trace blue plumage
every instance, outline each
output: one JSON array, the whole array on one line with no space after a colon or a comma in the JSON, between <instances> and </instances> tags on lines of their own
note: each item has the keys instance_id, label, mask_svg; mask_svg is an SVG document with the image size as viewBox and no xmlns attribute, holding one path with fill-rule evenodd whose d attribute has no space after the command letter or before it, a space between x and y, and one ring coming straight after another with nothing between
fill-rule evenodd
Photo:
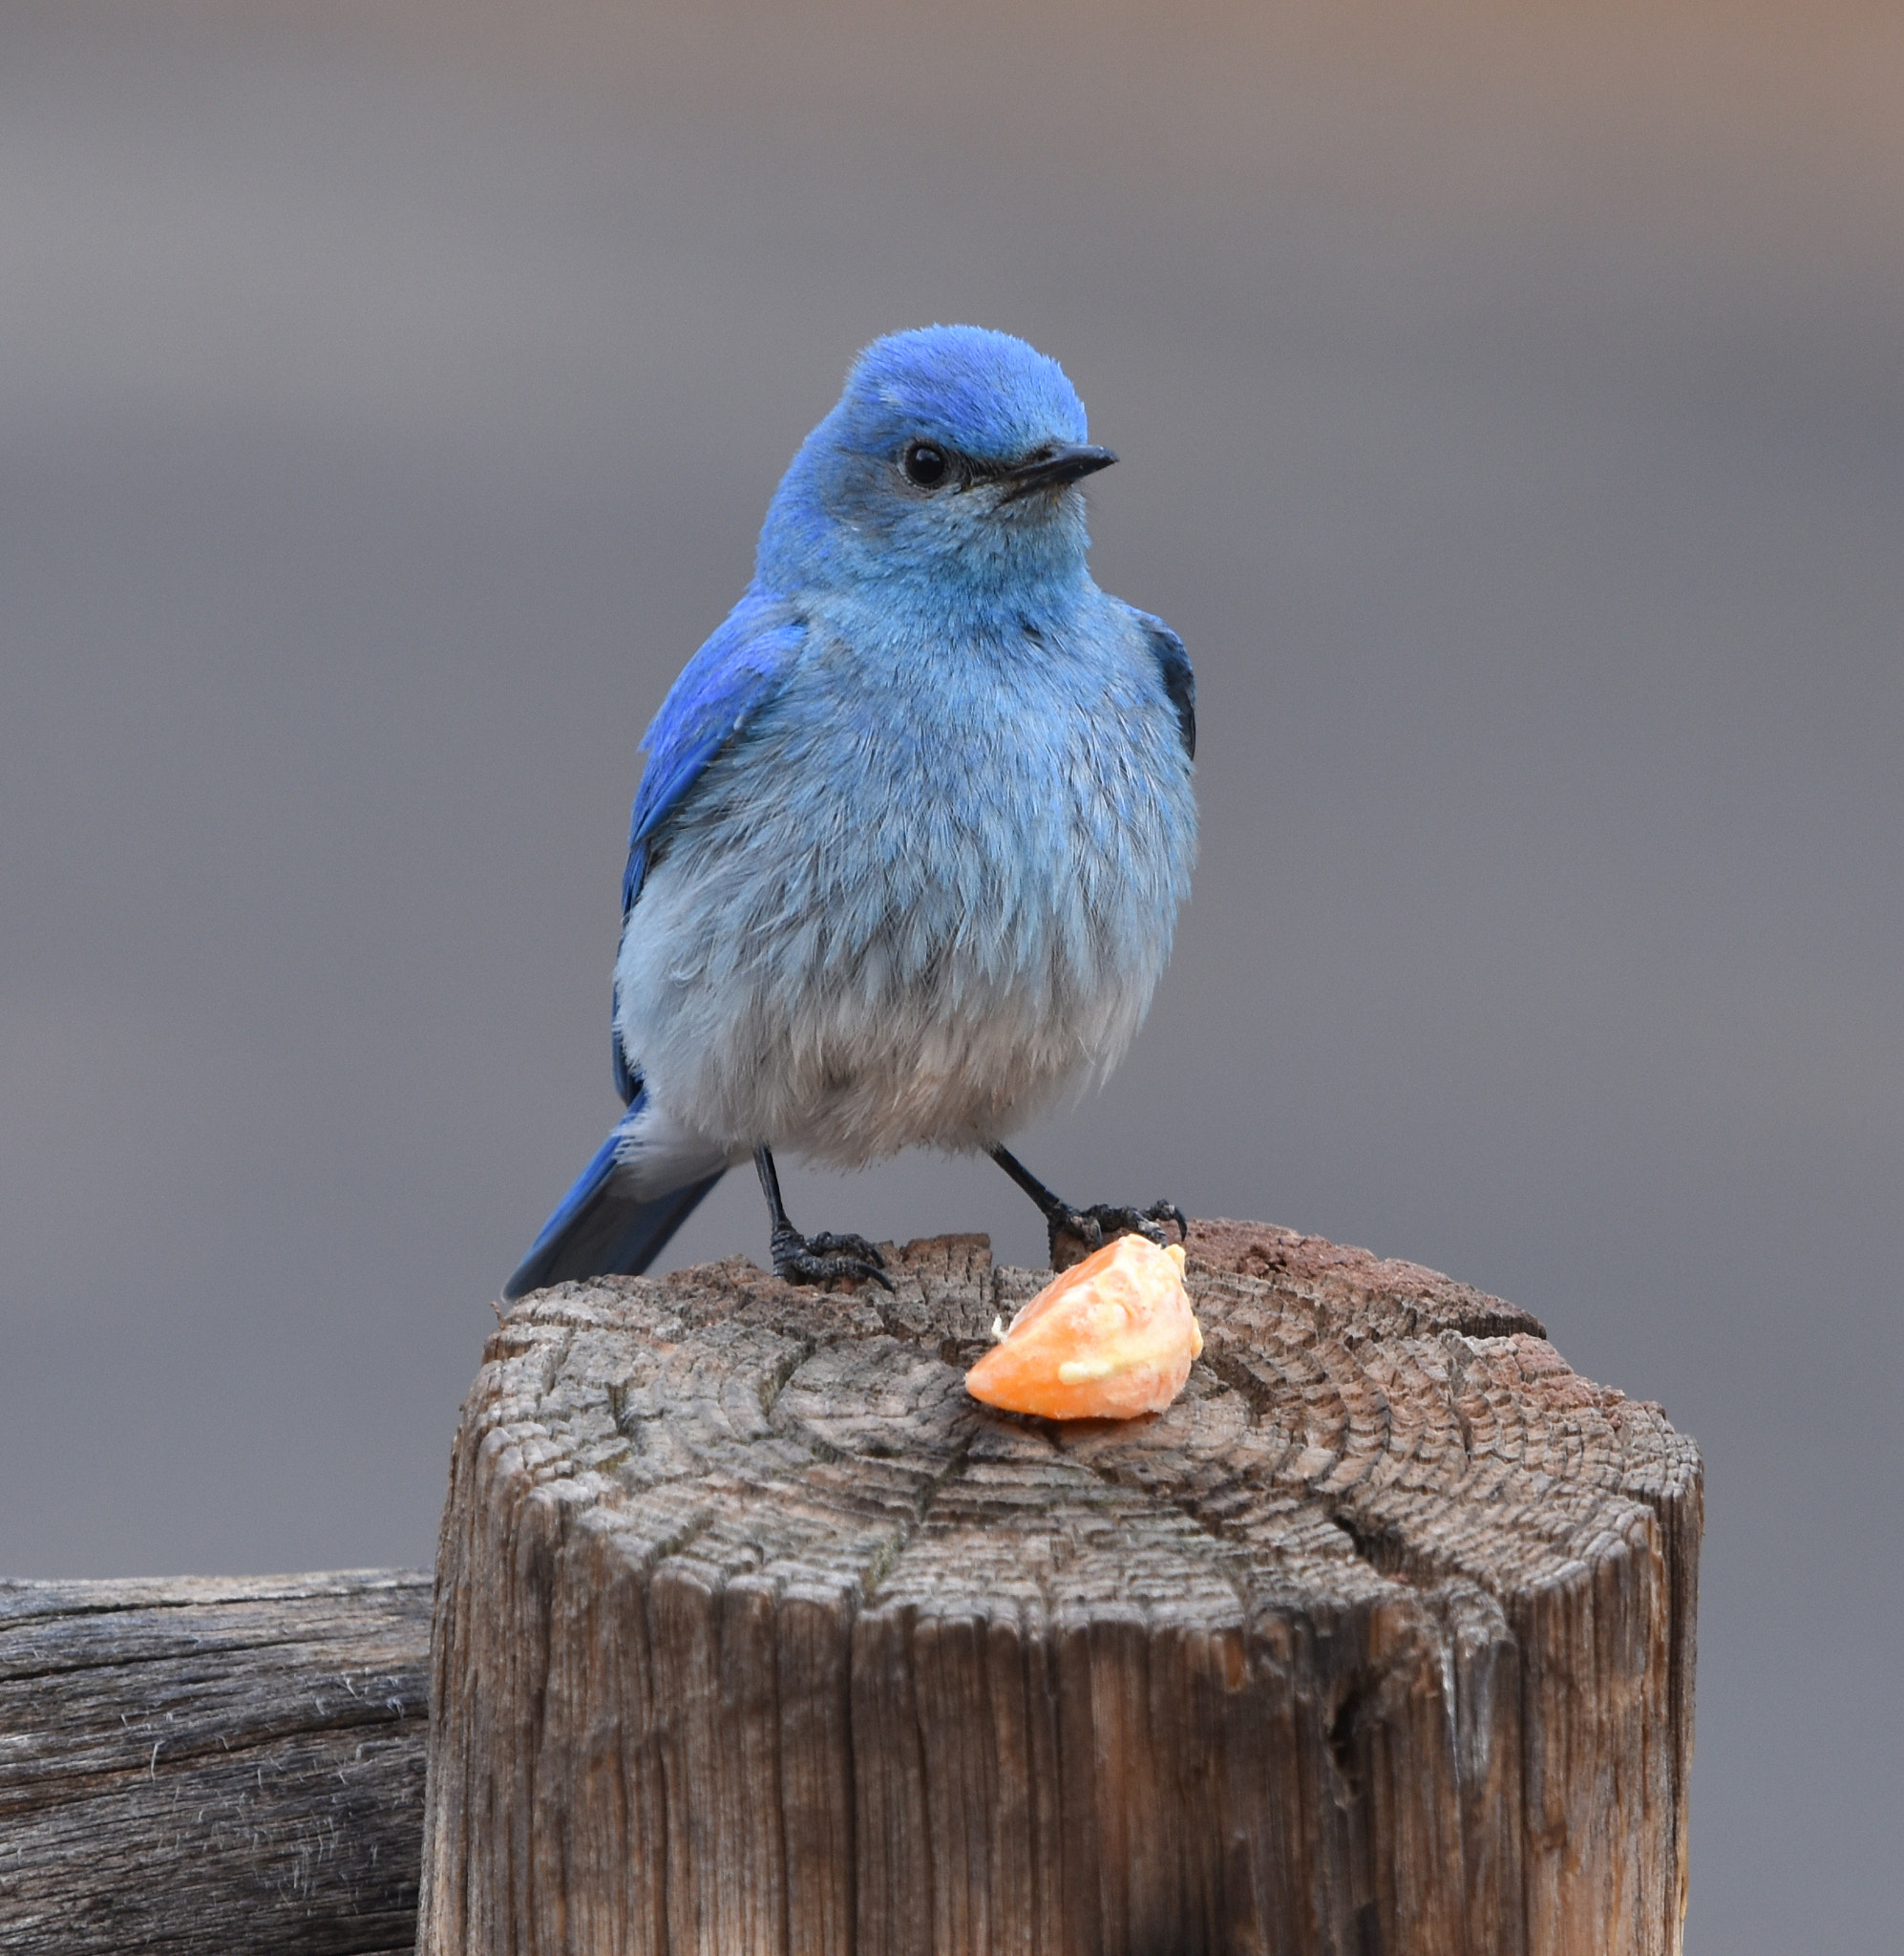
<instances>
[{"instance_id":1,"label":"blue plumage","mask_svg":"<svg viewBox=\"0 0 1904 1956\"><path fill-rule=\"evenodd\" d=\"M749 592L679 676L644 741L647 759L634 806L614 1000L616 1080L629 1110L545 1228L505 1292L646 1265L727 1164L753 1156L771 1206L775 1266L792 1279L878 1274L877 1253L857 1238L801 1238L784 1217L772 1149L853 1166L916 1143L988 1150L1039 1202L1054 1231L1158 1226L1165 1209L1071 1211L1008 1156L1004 1138L1060 1095L1103 1075L1129 1045L1163 967L1195 855L1195 686L1183 644L1163 624L1102 593L1089 576L1082 478L1115 458L1088 443L1084 409L1057 365L1008 335L956 326L892 335L860 355L839 402L804 443L771 503Z\"/></svg>"},{"instance_id":2,"label":"blue plumage","mask_svg":"<svg viewBox=\"0 0 1904 1956\"><path fill-rule=\"evenodd\" d=\"M620 1186L619 1156L645 1112L640 1087L623 1122L614 1129L544 1226L504 1293L514 1298L580 1271L586 1274L644 1269L724 1173L724 1166L648 1201L630 1200Z\"/></svg>"},{"instance_id":3,"label":"blue plumage","mask_svg":"<svg viewBox=\"0 0 1904 1956\"><path fill-rule=\"evenodd\" d=\"M680 674L644 742L649 755L632 809L628 857L623 882L624 929L645 881L652 838L717 750L737 733L749 711L772 690L803 643L804 628L792 606L751 590ZM620 998L617 982L611 1022L615 1081L624 1102L633 1102L639 1085L619 1034Z\"/></svg>"}]
</instances>

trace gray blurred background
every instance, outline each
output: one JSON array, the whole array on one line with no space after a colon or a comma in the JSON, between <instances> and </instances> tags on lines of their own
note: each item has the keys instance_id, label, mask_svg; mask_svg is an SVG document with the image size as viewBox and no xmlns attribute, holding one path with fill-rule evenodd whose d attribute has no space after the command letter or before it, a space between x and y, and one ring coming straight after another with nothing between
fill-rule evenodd
<instances>
[{"instance_id":1,"label":"gray blurred background","mask_svg":"<svg viewBox=\"0 0 1904 1956\"><path fill-rule=\"evenodd\" d=\"M1023 1139L1028 1160L1079 1200L1174 1195L1195 1213L1262 1217L1431 1264L1533 1308L1580 1370L1666 1405L1708 1460L1689 1946L1700 1954L1900 1946L1900 1214L1904 1209L1904 26L1884 4L911 6L83 5L0 5L0 1574L104 1575L428 1562L454 1419L503 1277L614 1116L605 1011L637 739L674 672L741 590L767 495L866 339L937 318L1012 329L1062 359L1124 465L1092 485L1098 577L1183 633L1200 675L1205 841L1196 898L1145 1035L1104 1095ZM889 1236L982 1227L1015 1261L1038 1256L1036 1216L991 1167L916 1158L853 1180L792 1174L795 1220ZM767 1246L752 1178L734 1175L677 1243L681 1262Z\"/></svg>"}]
</instances>

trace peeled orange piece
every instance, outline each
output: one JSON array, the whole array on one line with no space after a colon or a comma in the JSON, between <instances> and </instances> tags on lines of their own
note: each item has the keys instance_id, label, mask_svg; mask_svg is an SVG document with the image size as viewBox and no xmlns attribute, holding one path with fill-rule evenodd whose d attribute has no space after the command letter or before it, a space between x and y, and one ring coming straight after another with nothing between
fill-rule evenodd
<instances>
[{"instance_id":1,"label":"peeled orange piece","mask_svg":"<svg viewBox=\"0 0 1904 1956\"><path fill-rule=\"evenodd\" d=\"M1124 1418L1166 1409L1182 1389L1203 1341L1183 1281L1184 1252L1180 1244L1160 1248L1137 1235L1124 1235L1057 1277L1015 1316L1007 1333L966 1373L965 1388L974 1397L1001 1409L1058 1419Z\"/></svg>"}]
</instances>

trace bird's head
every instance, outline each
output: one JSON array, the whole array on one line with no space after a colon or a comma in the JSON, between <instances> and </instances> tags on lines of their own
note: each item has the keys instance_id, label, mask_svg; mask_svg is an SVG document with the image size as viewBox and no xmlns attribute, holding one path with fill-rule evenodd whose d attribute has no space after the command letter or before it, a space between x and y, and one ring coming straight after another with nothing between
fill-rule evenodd
<instances>
[{"instance_id":1,"label":"bird's head","mask_svg":"<svg viewBox=\"0 0 1904 1956\"><path fill-rule=\"evenodd\" d=\"M1115 460L1110 450L1089 445L1083 403L1058 365L1015 336L968 326L937 326L880 338L858 356L838 403L809 436L777 491L760 540L761 581L782 589L870 580L944 593L963 585L976 595L1026 584L1083 577L1088 540L1080 480Z\"/></svg>"}]
</instances>

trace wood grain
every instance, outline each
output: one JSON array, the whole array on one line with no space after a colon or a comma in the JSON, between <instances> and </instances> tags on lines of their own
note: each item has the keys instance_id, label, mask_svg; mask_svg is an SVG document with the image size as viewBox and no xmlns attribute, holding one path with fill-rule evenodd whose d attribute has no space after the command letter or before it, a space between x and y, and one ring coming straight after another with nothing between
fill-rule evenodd
<instances>
[{"instance_id":1,"label":"wood grain","mask_svg":"<svg viewBox=\"0 0 1904 1956\"><path fill-rule=\"evenodd\" d=\"M0 1583L0 1948L27 1956L150 1951L168 1956L380 1956L413 1947L423 1787L431 1579L421 1572L152 1582Z\"/></svg>"},{"instance_id":2,"label":"wood grain","mask_svg":"<svg viewBox=\"0 0 1904 1956\"><path fill-rule=\"evenodd\" d=\"M1068 1427L991 1412L963 1393L961 1373L1041 1277L991 1266L984 1239L939 1239L893 1254L897 1293L794 1291L741 1262L535 1293L503 1319L464 1411L440 1544L420 1951L530 1952L1193 1955L1194 1951L1647 1956L1680 1947L1702 1475L1695 1450L1659 1413L1576 1376L1525 1313L1427 1271L1257 1224L1195 1224L1189 1280L1207 1343L1183 1400L1154 1419Z\"/></svg>"}]
</instances>

